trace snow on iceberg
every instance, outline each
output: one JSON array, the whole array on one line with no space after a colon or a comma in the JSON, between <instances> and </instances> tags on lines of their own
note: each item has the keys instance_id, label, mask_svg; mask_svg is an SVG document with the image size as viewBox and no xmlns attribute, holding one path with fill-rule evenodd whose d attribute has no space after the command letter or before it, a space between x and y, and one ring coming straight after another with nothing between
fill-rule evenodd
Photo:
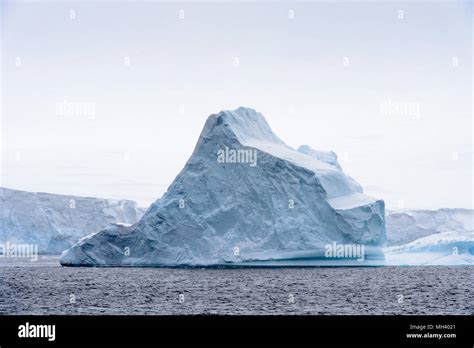
<instances>
[{"instance_id":1,"label":"snow on iceberg","mask_svg":"<svg viewBox=\"0 0 474 348\"><path fill-rule=\"evenodd\" d=\"M39 253L58 254L70 247L82 237L98 232L111 224L118 223L134 223L143 215L143 211L137 207L135 202L126 200L114 200L63 195L22 191L4 188L0 188L0 244L37 244Z\"/></svg>"},{"instance_id":2,"label":"snow on iceberg","mask_svg":"<svg viewBox=\"0 0 474 348\"><path fill-rule=\"evenodd\" d=\"M298 148L298 152L300 152L308 155L315 158L316 159L334 166L339 170L343 170L337 160L337 154L332 151L315 150L310 147L307 145L302 145Z\"/></svg>"},{"instance_id":3,"label":"snow on iceberg","mask_svg":"<svg viewBox=\"0 0 474 348\"><path fill-rule=\"evenodd\" d=\"M252 109L242 107L233 111L223 111L208 117L191 158L160 200L152 204L140 221L132 226L112 226L84 239L63 253L61 265L80 266L180 266L242 265L314 265L324 257L325 246L334 242L367 245L365 259L384 257L379 246L385 241L384 202L365 195L360 185L346 176L339 167L315 156L297 151L288 146L273 133L263 116Z\"/></svg>"},{"instance_id":4,"label":"snow on iceberg","mask_svg":"<svg viewBox=\"0 0 474 348\"><path fill-rule=\"evenodd\" d=\"M474 231L451 231L447 232L443 232L423 237L415 240L407 244L399 246L388 247L384 249L386 258L386 265L474 265Z\"/></svg>"}]
</instances>

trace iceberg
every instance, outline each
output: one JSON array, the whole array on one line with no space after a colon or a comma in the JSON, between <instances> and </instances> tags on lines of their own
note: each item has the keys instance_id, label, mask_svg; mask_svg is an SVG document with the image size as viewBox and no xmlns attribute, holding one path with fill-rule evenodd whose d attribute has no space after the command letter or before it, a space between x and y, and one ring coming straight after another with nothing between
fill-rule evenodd
<instances>
[{"instance_id":1,"label":"iceberg","mask_svg":"<svg viewBox=\"0 0 474 348\"><path fill-rule=\"evenodd\" d=\"M448 232L443 232L423 237L401 246L395 246L384 248L387 265L474 265L474 231L458 232L460 231L450 231Z\"/></svg>"},{"instance_id":2,"label":"iceberg","mask_svg":"<svg viewBox=\"0 0 474 348\"><path fill-rule=\"evenodd\" d=\"M468 209L459 209L461 208L451 209L444 208L437 210L416 210L394 211L387 211L386 218L386 233L387 237L386 246L397 246L406 244L423 237L444 232L457 232L462 233L474 230L474 210Z\"/></svg>"},{"instance_id":3,"label":"iceberg","mask_svg":"<svg viewBox=\"0 0 474 348\"><path fill-rule=\"evenodd\" d=\"M118 223L129 224L135 223L143 214L143 210L137 207L136 202L125 200L115 200L43 193L30 192L4 188L0 188L0 243L37 245L39 253L50 254L59 254L83 237L100 231L112 224Z\"/></svg>"},{"instance_id":4,"label":"iceberg","mask_svg":"<svg viewBox=\"0 0 474 348\"><path fill-rule=\"evenodd\" d=\"M233 111L223 111L208 117L191 157L163 196L151 205L140 220L131 226L121 225L110 226L95 234L84 238L63 253L60 260L61 264L67 266L240 266L317 265L331 263L325 258L324 247L332 243L345 244L360 244L365 246L365 261L383 259L381 245L385 242L384 201L365 195L361 186L343 172L334 154L313 152L308 146L297 151L287 145L273 133L264 117L253 109L242 107Z\"/></svg>"}]
</instances>

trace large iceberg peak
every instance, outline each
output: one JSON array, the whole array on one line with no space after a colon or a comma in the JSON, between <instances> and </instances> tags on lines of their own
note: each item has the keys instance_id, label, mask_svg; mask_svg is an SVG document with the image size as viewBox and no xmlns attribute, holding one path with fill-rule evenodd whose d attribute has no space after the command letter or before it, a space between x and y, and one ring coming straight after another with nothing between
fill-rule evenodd
<instances>
[{"instance_id":1,"label":"large iceberg peak","mask_svg":"<svg viewBox=\"0 0 474 348\"><path fill-rule=\"evenodd\" d=\"M251 108L245 107L240 107L235 110L224 110L216 114L209 116L202 132L201 137L207 137L218 129L223 128L228 131L226 135L233 135L237 141L243 145L251 146L251 144L262 142L268 142L286 146L283 141L274 134L263 115Z\"/></svg>"},{"instance_id":2,"label":"large iceberg peak","mask_svg":"<svg viewBox=\"0 0 474 348\"><path fill-rule=\"evenodd\" d=\"M82 240L63 254L61 261L62 265L92 265L145 266L163 265L172 266L193 265L251 264L258 261L268 265L297 263L304 257L306 264L324 257L324 246L330 243L360 243L374 248L385 241L384 202L364 195L360 186L332 165L297 151L288 146L273 133L264 117L253 109L240 108L232 111L222 111L208 118L191 157L163 196L151 206L137 224L130 226L113 226Z\"/></svg>"},{"instance_id":3,"label":"large iceberg peak","mask_svg":"<svg viewBox=\"0 0 474 348\"><path fill-rule=\"evenodd\" d=\"M209 148L202 147L204 141L209 138L220 139L217 143L218 147L210 151L215 153L225 146L229 146L233 148L242 147L254 148L258 151L292 163L313 173L317 178L324 189L329 199L335 199L331 203L338 207L344 207L358 205L376 201L375 199L364 194L361 186L353 179L345 175L337 162L337 156L330 153L323 155L324 151L317 151L307 147L308 151L303 147L303 151L298 151L285 144L279 137L274 134L263 115L251 108L241 107L232 111L227 110L210 116L202 132L194 153L193 158L201 152L208 154ZM189 162L194 163L193 159Z\"/></svg>"}]
</instances>

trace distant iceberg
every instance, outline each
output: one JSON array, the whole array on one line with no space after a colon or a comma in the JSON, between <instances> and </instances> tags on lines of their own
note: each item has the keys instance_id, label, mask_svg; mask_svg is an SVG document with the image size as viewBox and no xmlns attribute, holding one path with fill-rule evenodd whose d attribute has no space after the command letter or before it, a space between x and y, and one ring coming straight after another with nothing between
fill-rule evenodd
<instances>
[{"instance_id":1,"label":"distant iceberg","mask_svg":"<svg viewBox=\"0 0 474 348\"><path fill-rule=\"evenodd\" d=\"M387 265L474 265L474 231L460 232L452 231L429 235L415 240L405 245L389 247L385 248L386 262Z\"/></svg>"},{"instance_id":2,"label":"distant iceberg","mask_svg":"<svg viewBox=\"0 0 474 348\"><path fill-rule=\"evenodd\" d=\"M100 231L109 225L117 223L130 224L135 223L143 214L143 209L137 207L136 202L125 200L115 200L44 193L29 192L5 188L0 188L0 244L10 243L15 244L34 244L40 253L59 254L76 243L80 238Z\"/></svg>"},{"instance_id":3,"label":"distant iceberg","mask_svg":"<svg viewBox=\"0 0 474 348\"><path fill-rule=\"evenodd\" d=\"M386 246L397 246L406 244L420 238L444 232L456 232L460 233L474 231L474 210L470 209L458 209L460 208L450 209L445 208L436 210L418 210L386 211L386 233L387 235Z\"/></svg>"},{"instance_id":4,"label":"distant iceberg","mask_svg":"<svg viewBox=\"0 0 474 348\"><path fill-rule=\"evenodd\" d=\"M436 210L418 210L388 211L386 215L386 226L387 238L385 252L387 265L474 265L474 210L468 209L450 209L445 208Z\"/></svg>"},{"instance_id":5,"label":"distant iceberg","mask_svg":"<svg viewBox=\"0 0 474 348\"><path fill-rule=\"evenodd\" d=\"M314 153L305 148L297 151L288 146L273 133L263 116L252 109L242 107L233 111L223 111L208 118L191 157L161 199L151 205L140 221L131 226L111 226L96 234L85 238L62 254L61 264L72 266L145 266L284 265L314 265L331 263L324 255L325 246L334 242L341 244L363 244L366 248L365 260L384 259L380 246L385 241L384 202L364 194L360 185L343 173L334 153ZM336 265L343 260L333 260Z\"/></svg>"}]
</instances>

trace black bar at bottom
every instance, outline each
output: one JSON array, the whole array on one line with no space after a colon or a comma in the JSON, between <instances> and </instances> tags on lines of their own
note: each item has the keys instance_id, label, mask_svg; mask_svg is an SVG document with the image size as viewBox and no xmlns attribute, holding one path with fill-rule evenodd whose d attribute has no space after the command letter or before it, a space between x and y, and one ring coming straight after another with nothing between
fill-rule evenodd
<instances>
[{"instance_id":1,"label":"black bar at bottom","mask_svg":"<svg viewBox=\"0 0 474 348\"><path fill-rule=\"evenodd\" d=\"M163 346L182 344L189 345L214 345L224 346L235 345L246 346L250 344L259 345L282 345L290 347L303 346L330 346L334 345L351 346L357 345L394 346L416 346L473 347L473 337L474 321L472 316L212 316L196 316L0 316L0 347L5 348L17 346L59 346L128 345L133 347L152 343ZM48 328L50 335L46 337L19 337L19 335L40 335L47 336ZM55 325L53 342L51 329L41 325Z\"/></svg>"}]
</instances>

